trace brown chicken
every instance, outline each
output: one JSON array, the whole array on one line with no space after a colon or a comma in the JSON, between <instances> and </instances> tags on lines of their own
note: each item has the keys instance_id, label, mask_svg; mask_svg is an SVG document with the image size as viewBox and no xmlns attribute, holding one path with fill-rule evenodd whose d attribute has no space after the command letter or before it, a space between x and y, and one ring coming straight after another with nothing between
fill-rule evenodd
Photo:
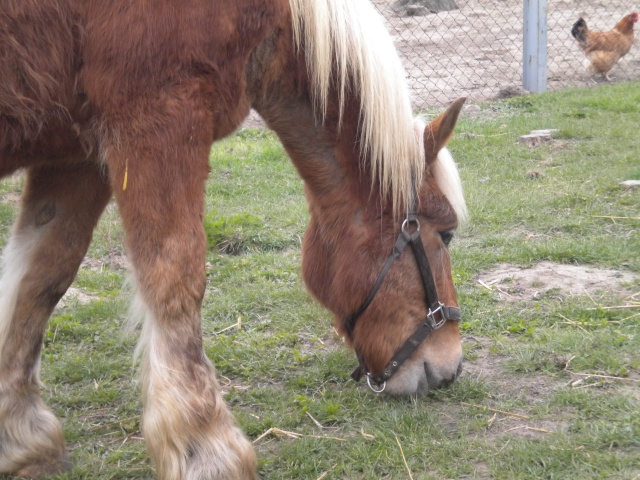
<instances>
[{"instance_id":1,"label":"brown chicken","mask_svg":"<svg viewBox=\"0 0 640 480\"><path fill-rule=\"evenodd\" d=\"M581 18L574 24L570 34L577 40L578 44L589 60L591 64L588 71L593 75L600 74L607 80L611 80L608 73L622 57L628 53L633 42L634 36L634 25L638 20L638 13L634 12L622 18L615 26L612 30L601 32L592 31L588 28L585 20Z\"/></svg>"}]
</instances>

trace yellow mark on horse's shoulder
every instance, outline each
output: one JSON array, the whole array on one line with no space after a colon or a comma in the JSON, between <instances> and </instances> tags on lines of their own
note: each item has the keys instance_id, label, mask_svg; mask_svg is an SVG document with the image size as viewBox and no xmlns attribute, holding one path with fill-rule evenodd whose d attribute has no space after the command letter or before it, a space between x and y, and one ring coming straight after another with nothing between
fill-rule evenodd
<instances>
[{"instance_id":1,"label":"yellow mark on horse's shoulder","mask_svg":"<svg viewBox=\"0 0 640 480\"><path fill-rule=\"evenodd\" d=\"M127 159L125 164L125 168L123 184L122 191L126 190L127 186L128 178L128 159Z\"/></svg>"}]
</instances>

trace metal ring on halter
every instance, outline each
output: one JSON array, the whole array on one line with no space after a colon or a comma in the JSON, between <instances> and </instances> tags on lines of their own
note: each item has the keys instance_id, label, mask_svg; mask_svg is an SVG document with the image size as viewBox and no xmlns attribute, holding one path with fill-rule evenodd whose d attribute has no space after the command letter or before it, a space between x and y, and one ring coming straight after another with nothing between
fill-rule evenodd
<instances>
[{"instance_id":1,"label":"metal ring on halter","mask_svg":"<svg viewBox=\"0 0 640 480\"><path fill-rule=\"evenodd\" d=\"M382 387L378 390L372 385L371 381L371 377L370 373L367 373L366 376L367 383L370 389L375 393L381 393L385 390L386 386L386 381L382 382Z\"/></svg>"},{"instance_id":2,"label":"metal ring on halter","mask_svg":"<svg viewBox=\"0 0 640 480\"><path fill-rule=\"evenodd\" d=\"M401 230L403 233L407 233L406 227L410 224L408 223L412 223L415 224L416 228L416 232L420 232L420 224L418 220L416 219L412 219L406 218L403 222L402 227L401 225Z\"/></svg>"}]
</instances>

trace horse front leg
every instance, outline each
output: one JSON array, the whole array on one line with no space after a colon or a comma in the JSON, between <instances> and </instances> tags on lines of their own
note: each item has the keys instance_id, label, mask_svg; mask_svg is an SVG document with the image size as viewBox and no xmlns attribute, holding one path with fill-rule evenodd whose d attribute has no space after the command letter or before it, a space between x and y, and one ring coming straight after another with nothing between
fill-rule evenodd
<instances>
[{"instance_id":1,"label":"horse front leg","mask_svg":"<svg viewBox=\"0 0 640 480\"><path fill-rule=\"evenodd\" d=\"M108 182L98 166L93 164L30 167L27 173L19 216L7 245L4 250L2 273L0 280L0 474L7 473L32 478L57 472L69 467L62 431L59 422L40 397L39 367L43 335L50 313L73 280L90 242L93 230L110 196Z\"/></svg>"},{"instance_id":2,"label":"horse front leg","mask_svg":"<svg viewBox=\"0 0 640 480\"><path fill-rule=\"evenodd\" d=\"M164 480L207 480L222 479L247 480L255 478L256 461L252 446L240 431L225 404L211 363L204 353L201 332L201 306L205 288L205 270L206 240L202 223L210 141L197 125L195 109L181 112L184 116L174 123L176 132L154 131L158 136L137 135L128 139L119 130L117 147L110 149L109 162L113 185L125 229L127 252L134 270L137 293L134 310L143 323L137 352L140 356L143 403L142 431L158 478Z\"/></svg>"}]
</instances>

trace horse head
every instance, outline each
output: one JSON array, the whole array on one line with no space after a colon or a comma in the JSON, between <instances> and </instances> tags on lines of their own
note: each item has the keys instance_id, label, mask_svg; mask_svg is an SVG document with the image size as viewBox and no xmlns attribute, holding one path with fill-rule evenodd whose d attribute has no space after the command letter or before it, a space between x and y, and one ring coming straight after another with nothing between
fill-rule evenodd
<instances>
[{"instance_id":1,"label":"horse head","mask_svg":"<svg viewBox=\"0 0 640 480\"><path fill-rule=\"evenodd\" d=\"M465 99L458 99L443 113L424 127L418 123L424 146L425 161L423 176L412 203L406 206L407 215L395 215L391 202L362 188L345 188L341 190L344 198L329 208L317 205L317 195L307 187L311 217L303 244L303 276L308 288L334 315L336 328L358 355L361 373L367 374L373 390L383 389L393 395L422 394L451 383L461 371L462 351L458 320L459 316L448 247L460 218L465 215L465 206L457 170L446 147ZM365 176L356 172L346 183L366 183ZM420 247L426 259L426 267L418 260Z\"/></svg>"}]
</instances>

